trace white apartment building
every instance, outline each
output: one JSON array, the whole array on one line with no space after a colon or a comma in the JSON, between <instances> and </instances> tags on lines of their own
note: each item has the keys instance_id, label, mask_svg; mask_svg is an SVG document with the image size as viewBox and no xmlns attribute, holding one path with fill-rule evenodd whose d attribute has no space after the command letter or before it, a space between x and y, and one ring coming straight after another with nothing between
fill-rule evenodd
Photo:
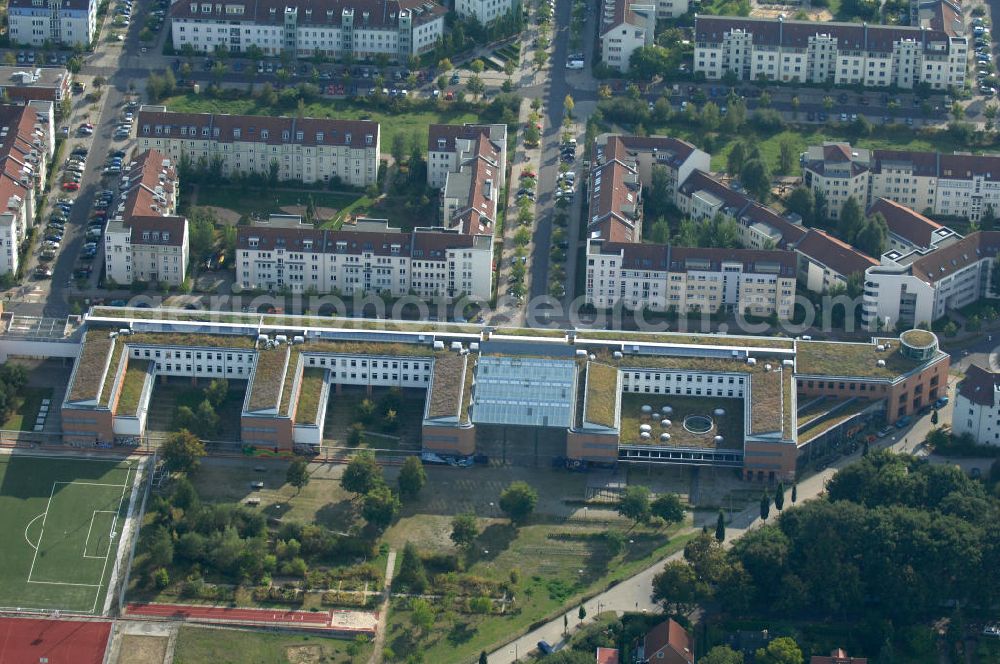
<instances>
[{"instance_id":1,"label":"white apartment building","mask_svg":"<svg viewBox=\"0 0 1000 664\"><path fill-rule=\"evenodd\" d=\"M977 222L989 206L1000 213L1000 156L861 149L845 144L829 143L822 146L810 146L803 160L803 185L826 195L828 215L837 219L847 198L852 195L864 209L878 198L885 198L919 211L929 210L933 215L965 217Z\"/></svg>"},{"instance_id":2,"label":"white apartment building","mask_svg":"<svg viewBox=\"0 0 1000 664\"><path fill-rule=\"evenodd\" d=\"M500 163L506 164L507 128L505 124L482 125L468 124L462 125L440 124L431 124L428 131L427 186L439 189L445 187L449 174L458 171L464 163L475 157L480 146L480 138L485 137L489 142L490 151L498 153ZM504 174L502 170L499 182L502 188Z\"/></svg>"},{"instance_id":3,"label":"white apartment building","mask_svg":"<svg viewBox=\"0 0 1000 664\"><path fill-rule=\"evenodd\" d=\"M492 294L492 237L488 235L472 235L440 228L418 228L411 232L402 232L389 226L386 220L360 220L352 230L318 230L300 223L267 223L237 229L236 281L244 288L259 290L286 289L296 292L337 293L344 295L382 293L397 297L412 293L422 298L469 296L475 299L488 300Z\"/></svg>"},{"instance_id":4,"label":"white apartment building","mask_svg":"<svg viewBox=\"0 0 1000 664\"><path fill-rule=\"evenodd\" d=\"M641 309L715 312L720 310L735 311L756 316L767 316L773 313L784 319L793 315L797 263L794 254L786 251L758 251L741 249L687 248L635 243L617 243L590 239L587 252L586 303L607 310L619 302L629 309Z\"/></svg>"},{"instance_id":5,"label":"white apartment building","mask_svg":"<svg viewBox=\"0 0 1000 664\"><path fill-rule=\"evenodd\" d=\"M298 57L326 56L340 58L348 55L359 60L384 55L398 61L427 52L443 37L446 9L432 0L305 0L300 3L286 3L273 0L254 2L235 0L219 3L179 0L173 3L170 11L173 46L178 49L188 44L202 52L212 52L218 46L225 46L230 52L244 53L254 46L270 57L287 51Z\"/></svg>"},{"instance_id":6,"label":"white apartment building","mask_svg":"<svg viewBox=\"0 0 1000 664\"><path fill-rule=\"evenodd\" d=\"M621 72L626 72L630 65L630 57L635 50L654 43L657 9L655 5L631 0L603 0L599 16L600 23L599 32L601 60L608 66Z\"/></svg>"},{"instance_id":7,"label":"white apartment building","mask_svg":"<svg viewBox=\"0 0 1000 664\"><path fill-rule=\"evenodd\" d=\"M135 281L155 283L165 282L173 286L180 286L186 278L186 270L190 256L188 220L175 214L179 190L179 178L171 161L155 150L149 150L140 155L129 167L123 179L122 201L114 216L106 226L104 240L106 274L108 278L122 285L128 285Z\"/></svg>"},{"instance_id":8,"label":"white apartment building","mask_svg":"<svg viewBox=\"0 0 1000 664\"><path fill-rule=\"evenodd\" d=\"M883 255L881 263L868 269L865 275L862 321L873 330L879 327L901 329L935 321L952 309L960 308L992 294L992 267L1000 249L1000 231L975 232L963 238L955 235L927 250L916 249L905 254L892 249Z\"/></svg>"},{"instance_id":9,"label":"white apartment building","mask_svg":"<svg viewBox=\"0 0 1000 664\"><path fill-rule=\"evenodd\" d=\"M651 186L654 166L663 168L666 174L671 198L675 197L679 187L695 170L710 171L710 155L684 140L666 136L639 136L603 134L595 138L593 162L599 164L616 159L628 165L636 171L644 187Z\"/></svg>"},{"instance_id":10,"label":"white apartment building","mask_svg":"<svg viewBox=\"0 0 1000 664\"><path fill-rule=\"evenodd\" d=\"M963 86L967 69L968 49L967 37L950 29L927 29L919 27L889 26L849 23L798 21L779 19L706 16L696 18L694 71L703 73L708 80L718 80L731 71L741 80L772 80L784 82L832 83L836 85L856 85L910 89L921 82L939 90Z\"/></svg>"},{"instance_id":11,"label":"white apartment building","mask_svg":"<svg viewBox=\"0 0 1000 664\"><path fill-rule=\"evenodd\" d=\"M307 183L337 179L351 186L365 187L376 183L380 151L380 133L378 123L368 121L169 112L164 106L144 105L138 112L137 133L140 150L156 149L180 165L185 158L194 165L206 168L217 159L224 177L256 173L267 177L276 163L279 180L292 180Z\"/></svg>"},{"instance_id":12,"label":"white apartment building","mask_svg":"<svg viewBox=\"0 0 1000 664\"><path fill-rule=\"evenodd\" d=\"M89 47L95 35L98 4L97 0L11 0L8 4L8 23L10 38L13 45L21 44L38 47L48 43L55 45Z\"/></svg>"},{"instance_id":13,"label":"white apartment building","mask_svg":"<svg viewBox=\"0 0 1000 664\"><path fill-rule=\"evenodd\" d=\"M1000 374L971 363L967 370L964 379L959 383L953 408L952 425L953 433L960 436L968 434L978 443L984 445L1000 445Z\"/></svg>"},{"instance_id":14,"label":"white apartment building","mask_svg":"<svg viewBox=\"0 0 1000 664\"><path fill-rule=\"evenodd\" d=\"M513 12L521 12L521 4L519 0L455 0L455 10L458 16L465 18L473 18L483 25L488 24Z\"/></svg>"}]
</instances>

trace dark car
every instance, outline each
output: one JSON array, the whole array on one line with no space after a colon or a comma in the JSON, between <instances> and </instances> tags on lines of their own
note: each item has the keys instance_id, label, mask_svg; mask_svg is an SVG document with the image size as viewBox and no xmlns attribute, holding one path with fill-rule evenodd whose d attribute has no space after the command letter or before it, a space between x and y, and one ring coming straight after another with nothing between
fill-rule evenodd
<instances>
[{"instance_id":1,"label":"dark car","mask_svg":"<svg viewBox=\"0 0 1000 664\"><path fill-rule=\"evenodd\" d=\"M544 655L554 654L555 650L547 641L542 640L537 643L538 648Z\"/></svg>"}]
</instances>

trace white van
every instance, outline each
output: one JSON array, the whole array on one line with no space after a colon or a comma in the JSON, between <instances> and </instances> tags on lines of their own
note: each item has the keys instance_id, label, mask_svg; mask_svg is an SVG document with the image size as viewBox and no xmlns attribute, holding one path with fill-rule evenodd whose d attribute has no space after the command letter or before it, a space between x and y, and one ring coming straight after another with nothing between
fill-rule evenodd
<instances>
[{"instance_id":1,"label":"white van","mask_svg":"<svg viewBox=\"0 0 1000 664\"><path fill-rule=\"evenodd\" d=\"M567 61L566 66L567 69L576 70L582 70L584 67L584 60L580 59L571 59Z\"/></svg>"}]
</instances>

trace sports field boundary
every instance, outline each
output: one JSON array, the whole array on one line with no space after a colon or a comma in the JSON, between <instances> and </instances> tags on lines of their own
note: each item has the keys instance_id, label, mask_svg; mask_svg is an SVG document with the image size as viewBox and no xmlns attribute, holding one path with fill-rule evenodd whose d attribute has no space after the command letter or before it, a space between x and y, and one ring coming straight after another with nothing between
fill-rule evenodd
<instances>
[{"instance_id":1,"label":"sports field boundary","mask_svg":"<svg viewBox=\"0 0 1000 664\"><path fill-rule=\"evenodd\" d=\"M308 632L320 634L346 636L361 634L375 635L379 621L379 611L356 611L338 610L314 611L267 608L241 608L225 606L147 603L128 603L121 618L166 621L178 621L190 624L200 624L218 626L268 628L296 632ZM360 624L352 625L347 622L357 622L362 617L370 626ZM357 618L353 621L349 620L351 615Z\"/></svg>"},{"instance_id":2,"label":"sports field boundary","mask_svg":"<svg viewBox=\"0 0 1000 664\"><path fill-rule=\"evenodd\" d=\"M148 485L143 497L141 509L143 513L135 514L135 507L141 481L144 476L152 474L146 472L148 459L144 458L137 460L132 480L131 492L129 503L118 544L114 562L108 582L104 606L101 615L106 615L110 613L112 601L116 593L114 591L119 579L120 569L126 546L130 540L138 541L138 529L135 523L141 523L148 493ZM128 571L131 567L132 557L134 553L134 542L130 549L131 553L128 557ZM124 579L129 578L127 570Z\"/></svg>"}]
</instances>

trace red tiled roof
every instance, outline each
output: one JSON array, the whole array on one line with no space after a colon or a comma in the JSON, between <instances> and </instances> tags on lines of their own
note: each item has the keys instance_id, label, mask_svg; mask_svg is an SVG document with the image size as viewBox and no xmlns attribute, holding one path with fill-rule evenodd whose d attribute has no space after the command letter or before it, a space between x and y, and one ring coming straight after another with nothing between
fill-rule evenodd
<instances>
[{"instance_id":1,"label":"red tiled roof","mask_svg":"<svg viewBox=\"0 0 1000 664\"><path fill-rule=\"evenodd\" d=\"M858 250L846 243L818 229L810 229L795 246L796 250L843 276L864 272L867 268L879 264L877 260Z\"/></svg>"},{"instance_id":2,"label":"red tiled roof","mask_svg":"<svg viewBox=\"0 0 1000 664\"><path fill-rule=\"evenodd\" d=\"M184 217L170 216L137 215L127 218L123 223L132 230L131 245L148 245L183 246L184 234L186 227L187 221Z\"/></svg>"},{"instance_id":3,"label":"red tiled roof","mask_svg":"<svg viewBox=\"0 0 1000 664\"><path fill-rule=\"evenodd\" d=\"M862 657L851 657L847 655L846 651L841 648L838 648L831 652L831 656L812 656L810 660L810 664L867 664L869 659Z\"/></svg>"},{"instance_id":4,"label":"red tiled roof","mask_svg":"<svg viewBox=\"0 0 1000 664\"><path fill-rule=\"evenodd\" d=\"M431 124L428 128L428 140L427 144L429 152L454 152L456 148L456 143L458 139L473 140L481 135L489 138L491 130L490 125L468 124L461 125L451 124ZM445 141L444 147L438 145L440 139Z\"/></svg>"},{"instance_id":5,"label":"red tiled roof","mask_svg":"<svg viewBox=\"0 0 1000 664\"><path fill-rule=\"evenodd\" d=\"M619 664L619 650L612 648L598 647L596 651L596 664Z\"/></svg>"},{"instance_id":6,"label":"red tiled roof","mask_svg":"<svg viewBox=\"0 0 1000 664\"><path fill-rule=\"evenodd\" d=\"M1000 253L1000 231L983 231L973 233L950 245L931 252L913 262L910 267L913 275L931 283L949 276L985 257L994 258Z\"/></svg>"},{"instance_id":7,"label":"red tiled roof","mask_svg":"<svg viewBox=\"0 0 1000 664\"><path fill-rule=\"evenodd\" d=\"M590 195L588 228L591 233L598 232L600 238L617 242L633 242L639 240L634 235L637 219L636 215L626 208L639 206L641 197L641 188L636 171L631 167L617 160L612 160L604 163L593 169L590 176Z\"/></svg>"},{"instance_id":8,"label":"red tiled roof","mask_svg":"<svg viewBox=\"0 0 1000 664\"><path fill-rule=\"evenodd\" d=\"M663 664L694 664L693 642L690 636L682 626L672 619L667 619L648 632L644 639L644 657L651 662L663 662ZM661 659L656 656L662 650L665 657Z\"/></svg>"},{"instance_id":9,"label":"red tiled roof","mask_svg":"<svg viewBox=\"0 0 1000 664\"><path fill-rule=\"evenodd\" d=\"M656 152L659 160L666 161L675 167L680 166L698 148L686 141L672 137L664 136L647 136L615 135L609 137L604 148L604 158L607 162L615 158L627 163L632 157L630 151Z\"/></svg>"},{"instance_id":10,"label":"red tiled roof","mask_svg":"<svg viewBox=\"0 0 1000 664\"><path fill-rule=\"evenodd\" d=\"M958 393L973 403L982 406L992 407L996 404L995 393L1000 384L1000 374L994 373L976 364L971 364L965 374L964 379L958 384Z\"/></svg>"},{"instance_id":11,"label":"red tiled roof","mask_svg":"<svg viewBox=\"0 0 1000 664\"><path fill-rule=\"evenodd\" d=\"M890 230L897 235L920 247L930 247L933 239L933 233L944 226L907 207L893 201L883 198L878 198L870 207L867 214L871 216L878 213L884 217Z\"/></svg>"}]
</instances>

